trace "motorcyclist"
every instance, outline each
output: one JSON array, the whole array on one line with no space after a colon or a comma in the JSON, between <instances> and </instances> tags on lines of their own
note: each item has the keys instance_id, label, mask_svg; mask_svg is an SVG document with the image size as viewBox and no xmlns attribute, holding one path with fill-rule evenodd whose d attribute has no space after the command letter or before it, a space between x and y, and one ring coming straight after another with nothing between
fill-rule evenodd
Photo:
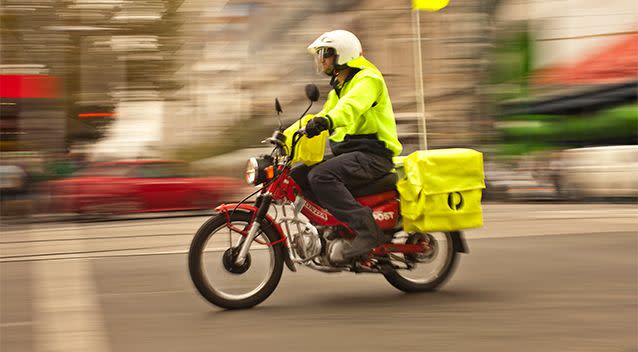
<instances>
[{"instance_id":1,"label":"motorcyclist","mask_svg":"<svg viewBox=\"0 0 638 352\"><path fill-rule=\"evenodd\" d=\"M339 220L347 224L357 235L350 247L345 249L337 262L346 263L366 257L373 248L386 241L383 231L375 223L371 208L360 205L354 198L349 189L367 184L388 174L393 168L392 157L400 154L402 146L398 140L394 115L386 84L380 71L362 55L361 43L353 33L343 30L335 30L323 34L307 47L308 51L315 56L318 71L330 76L332 89L323 108L305 127L309 139L328 129L330 133L330 145L333 156L319 164L309 167L304 165L293 168L292 176L304 191L311 191L313 197L319 204L327 209Z\"/></svg>"}]
</instances>

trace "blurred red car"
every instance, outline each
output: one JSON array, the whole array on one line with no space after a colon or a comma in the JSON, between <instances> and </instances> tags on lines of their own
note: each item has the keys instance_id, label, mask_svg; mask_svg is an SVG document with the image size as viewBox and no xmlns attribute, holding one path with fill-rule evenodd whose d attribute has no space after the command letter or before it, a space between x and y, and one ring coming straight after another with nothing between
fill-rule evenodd
<instances>
[{"instance_id":1,"label":"blurred red car","mask_svg":"<svg viewBox=\"0 0 638 352\"><path fill-rule=\"evenodd\" d=\"M72 177L62 180L52 181L50 190L55 211L94 214L114 214L187 210L211 209L223 201L227 201L245 187L244 183L237 179L222 177L192 177L186 162L166 160L130 160L99 163L94 164L76 173Z\"/></svg>"}]
</instances>

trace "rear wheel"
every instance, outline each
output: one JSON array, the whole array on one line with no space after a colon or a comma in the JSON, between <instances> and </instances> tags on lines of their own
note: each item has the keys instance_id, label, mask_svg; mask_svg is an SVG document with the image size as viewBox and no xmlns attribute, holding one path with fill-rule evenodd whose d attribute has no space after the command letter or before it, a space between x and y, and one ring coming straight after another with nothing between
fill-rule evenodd
<instances>
[{"instance_id":1,"label":"rear wheel","mask_svg":"<svg viewBox=\"0 0 638 352\"><path fill-rule=\"evenodd\" d=\"M228 226L225 215L221 213L207 221L197 232L191 244L189 255L189 269L191 278L195 286L201 295L212 304L228 309L236 309L249 308L260 303L270 296L280 281L283 268L283 257L282 244L267 245L279 239L279 233L267 223L263 223L255 240L251 245L250 250L244 262L239 264L234 263L239 249L238 245L243 237L239 231L246 230L252 217L247 213L232 212L229 221L232 226Z\"/></svg>"},{"instance_id":2,"label":"rear wheel","mask_svg":"<svg viewBox=\"0 0 638 352\"><path fill-rule=\"evenodd\" d=\"M421 243L430 248L423 253L415 254L404 254L403 258L405 262L409 263L410 268L406 269L397 269L384 273L384 275L388 282L399 290L410 293L415 292L422 292L434 290L444 284L454 271L458 258L458 253L454 247L454 242L452 238L452 233L447 232L441 233L414 233L409 235L404 243L409 244L414 244Z\"/></svg>"}]
</instances>

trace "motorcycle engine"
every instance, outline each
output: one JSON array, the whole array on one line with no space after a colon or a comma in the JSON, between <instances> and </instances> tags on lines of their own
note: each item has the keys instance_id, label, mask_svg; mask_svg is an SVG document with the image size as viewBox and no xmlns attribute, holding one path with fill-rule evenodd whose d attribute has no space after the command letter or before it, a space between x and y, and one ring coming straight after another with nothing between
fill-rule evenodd
<instances>
[{"instance_id":1,"label":"motorcycle engine","mask_svg":"<svg viewBox=\"0 0 638 352\"><path fill-rule=\"evenodd\" d=\"M310 224L303 229L301 233L295 234L292 241L292 245L296 254L300 259L306 261L315 258L321 254L322 246L321 239L315 227Z\"/></svg>"},{"instance_id":2,"label":"motorcycle engine","mask_svg":"<svg viewBox=\"0 0 638 352\"><path fill-rule=\"evenodd\" d=\"M327 243L325 255L322 259L324 259L325 264L333 265L335 262L343 256L343 250L350 246L350 241L342 238L337 238Z\"/></svg>"}]
</instances>

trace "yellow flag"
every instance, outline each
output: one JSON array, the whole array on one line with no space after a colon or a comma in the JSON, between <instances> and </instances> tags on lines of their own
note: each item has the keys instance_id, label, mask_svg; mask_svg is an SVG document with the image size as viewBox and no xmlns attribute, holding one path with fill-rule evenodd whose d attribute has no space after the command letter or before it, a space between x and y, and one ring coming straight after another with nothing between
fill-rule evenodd
<instances>
[{"instance_id":1,"label":"yellow flag","mask_svg":"<svg viewBox=\"0 0 638 352\"><path fill-rule=\"evenodd\" d=\"M424 10L433 12L441 9L447 6L450 0L412 0L412 6L414 10Z\"/></svg>"}]
</instances>

